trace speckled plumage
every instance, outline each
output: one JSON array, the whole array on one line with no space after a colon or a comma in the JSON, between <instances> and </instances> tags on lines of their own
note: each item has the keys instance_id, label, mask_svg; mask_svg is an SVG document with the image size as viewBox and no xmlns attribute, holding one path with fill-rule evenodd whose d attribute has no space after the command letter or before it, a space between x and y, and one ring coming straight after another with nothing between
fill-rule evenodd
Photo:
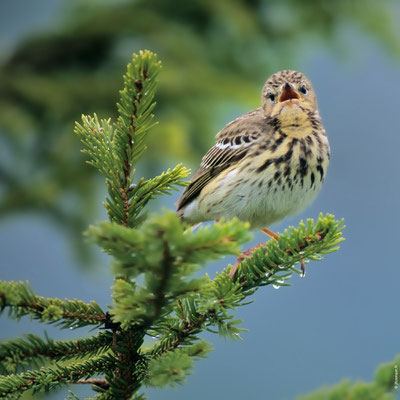
<instances>
[{"instance_id":1,"label":"speckled plumage","mask_svg":"<svg viewBox=\"0 0 400 400\"><path fill-rule=\"evenodd\" d=\"M236 216L242 220L250 222L252 228L262 228L280 220L286 216L298 212L312 202L320 190L328 167L330 155L328 139L320 119L315 95L310 82L303 74L295 71L284 70L272 75L265 84L262 93L262 106L232 121L217 134L217 142L203 157L200 167L194 174L189 185L183 193L178 203L178 214L188 222L193 224L204 221L218 219L222 217L230 219Z\"/></svg>"}]
</instances>

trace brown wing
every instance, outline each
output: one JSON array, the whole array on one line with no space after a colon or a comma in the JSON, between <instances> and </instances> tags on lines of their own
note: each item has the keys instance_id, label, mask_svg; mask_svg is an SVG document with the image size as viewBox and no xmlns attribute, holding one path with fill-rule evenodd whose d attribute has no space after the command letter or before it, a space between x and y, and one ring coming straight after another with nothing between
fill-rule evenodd
<instances>
[{"instance_id":1,"label":"brown wing","mask_svg":"<svg viewBox=\"0 0 400 400\"><path fill-rule=\"evenodd\" d=\"M186 188L178 202L177 206L178 214L181 209L183 211L184 207L196 198L207 184L224 170L237 163L249 152L253 144L261 139L263 132L267 128L265 120L260 114L258 109L242 116L230 123L222 130L217 135L218 141L205 155L202 160L200 167L194 174L189 185Z\"/></svg>"}]
</instances>

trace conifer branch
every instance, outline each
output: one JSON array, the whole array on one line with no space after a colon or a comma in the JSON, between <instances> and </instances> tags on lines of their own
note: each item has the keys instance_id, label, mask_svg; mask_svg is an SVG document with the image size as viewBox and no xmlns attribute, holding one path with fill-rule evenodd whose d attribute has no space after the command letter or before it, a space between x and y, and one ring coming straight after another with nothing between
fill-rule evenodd
<instances>
[{"instance_id":1,"label":"conifer branch","mask_svg":"<svg viewBox=\"0 0 400 400\"><path fill-rule=\"evenodd\" d=\"M117 105L119 116L117 126L116 144L122 163L122 176L120 190L123 201L124 213L124 218L120 221L124 226L128 224L129 215L130 208L128 191L132 181L131 173L133 165L140 159L145 149L144 140L150 126L150 121L154 118L151 112L155 106L152 100L156 85L154 78L160 67L160 62L155 62L147 59L155 56L150 53L141 53L140 56L134 55L133 63L128 65L128 71L124 78L124 89L120 92L121 96L121 101ZM148 94L143 98L143 92ZM152 71L148 71L151 65Z\"/></svg>"},{"instance_id":2,"label":"conifer branch","mask_svg":"<svg viewBox=\"0 0 400 400\"><path fill-rule=\"evenodd\" d=\"M176 326L168 325L169 332L161 338L160 342L154 346L150 354L151 354L154 359L157 358L165 353L178 348L183 345L190 344L195 340L198 340L197 334L201 332L202 328L207 320L208 316L205 312L204 314L198 314L194 316L189 321L186 317L180 324L176 319Z\"/></svg>"},{"instance_id":3,"label":"conifer branch","mask_svg":"<svg viewBox=\"0 0 400 400\"><path fill-rule=\"evenodd\" d=\"M63 328L74 327L82 327L88 325L101 325L105 319L105 314L98 304L93 301L90 305L78 300L64 300L48 298L35 295L29 285L23 282L4 281L0 281L0 307L2 310L7 307L9 310L9 316L13 318L18 319L25 315L30 315L41 322L52 324L55 323Z\"/></svg>"},{"instance_id":4,"label":"conifer branch","mask_svg":"<svg viewBox=\"0 0 400 400\"><path fill-rule=\"evenodd\" d=\"M9 372L15 372L19 368L34 363L36 366L38 362L43 362L47 359L54 361L66 360L72 358L80 358L92 356L96 356L106 351L111 347L112 339L112 334L109 332L101 332L96 336L77 340L65 341L54 341L46 336L46 341L38 336L31 334L27 334L25 338L11 339L0 344L0 371L5 374Z\"/></svg>"},{"instance_id":5,"label":"conifer branch","mask_svg":"<svg viewBox=\"0 0 400 400\"><path fill-rule=\"evenodd\" d=\"M114 354L116 362L116 368L105 376L110 386L110 398L125 400L130 399L133 393L139 389L145 373L147 361L140 353L140 347L142 346L144 334L141 330L123 330L114 333L116 337L115 342Z\"/></svg>"},{"instance_id":6,"label":"conifer branch","mask_svg":"<svg viewBox=\"0 0 400 400\"><path fill-rule=\"evenodd\" d=\"M147 180L141 180L138 184L133 186L128 195L136 200L132 204L129 212L130 214L130 218L136 218L141 212L148 202L156 196L164 194L169 194L174 190L187 185L187 181L183 181L189 174L191 172L180 164L179 164L171 170L169 169L158 176Z\"/></svg>"},{"instance_id":7,"label":"conifer branch","mask_svg":"<svg viewBox=\"0 0 400 400\"><path fill-rule=\"evenodd\" d=\"M99 356L79 363L75 363L62 366L58 365L54 367L42 368L39 370L28 371L17 375L0 376L0 398L10 399L14 399L16 393L20 393L27 390L32 389L34 393L41 391L47 391L61 384L73 383L90 376L108 371L116 362L109 356Z\"/></svg>"},{"instance_id":8,"label":"conifer branch","mask_svg":"<svg viewBox=\"0 0 400 400\"><path fill-rule=\"evenodd\" d=\"M196 335L204 328L212 331L210 327L215 326L219 334L237 340L242 329L236 326L241 320L234 320L228 311L246 304L246 299L262 286L273 285L277 287L290 285L286 282L290 278L293 272L301 274L295 267L301 260L305 261L309 258L322 259L322 255L335 251L342 240L343 221L335 221L332 215L321 215L316 224L310 218L306 225L301 222L299 228L289 228L284 235L279 235L279 241L272 240L254 250L252 258L247 258L240 264L234 279L230 278L229 273L232 267L227 268L210 283L201 296L195 297L185 302L179 301L175 306L175 313L177 317L171 318L166 329L162 326L156 328L162 335L160 342L155 345L151 353L153 357L157 357L186 343L196 339Z\"/></svg>"},{"instance_id":9,"label":"conifer branch","mask_svg":"<svg viewBox=\"0 0 400 400\"><path fill-rule=\"evenodd\" d=\"M124 89L120 91L121 98L117 106L119 115L117 123L112 124L110 120L99 120L97 116L82 116L82 124L77 123L75 130L85 147L84 152L91 158L88 162L99 170L106 178L108 194L105 204L110 220L116 223L131 227L136 226L142 222L144 217L140 215L147 202L155 196L159 194L169 193L176 186L182 186L187 184L181 181L188 176L189 171L180 165L152 179L147 180L141 179L133 185L134 166L142 156L146 148L144 141L152 125L153 116L152 111L156 104L153 100L157 82L157 77L161 64L156 55L148 51L142 52L138 55L134 54L132 63L128 64L127 71L124 77Z\"/></svg>"},{"instance_id":10,"label":"conifer branch","mask_svg":"<svg viewBox=\"0 0 400 400\"><path fill-rule=\"evenodd\" d=\"M166 315L171 311L176 300L180 297L200 292L209 285L209 280L205 278L188 279L191 274L200 268L202 264L209 260L214 260L225 254L238 254L240 245L248 239L247 225L234 220L198 229L195 233L184 228L174 213L166 213L161 216L154 217L142 225L140 229L129 229L120 225L109 223L104 223L99 226L90 228L87 234L109 254L115 257L114 272L123 278L117 280L113 287L114 295L114 306L110 313L114 316L114 322L121 322L123 329L133 325L146 329L155 323L161 315ZM141 286L131 280L144 273L145 286Z\"/></svg>"},{"instance_id":11,"label":"conifer branch","mask_svg":"<svg viewBox=\"0 0 400 400\"><path fill-rule=\"evenodd\" d=\"M190 374L192 369L194 360L205 357L212 348L208 342L204 341L201 341L192 345L177 349L175 352L167 352L162 354L158 357L151 360L148 366L148 372L145 379L145 384L148 386L160 387L171 386L176 386L177 383L183 383L187 375Z\"/></svg>"},{"instance_id":12,"label":"conifer branch","mask_svg":"<svg viewBox=\"0 0 400 400\"><path fill-rule=\"evenodd\" d=\"M243 291L251 290L258 287L272 284L279 286L287 285L284 281L290 278L291 272L302 273L293 266L303 261L312 260L316 261L321 260L323 255L336 251L340 243L344 240L342 236L342 232L344 228L343 221L336 221L332 215L328 214L324 216L322 212L316 224L312 219L308 219L306 225L301 221L298 228L291 227L285 230L284 234L278 235L278 241L272 240L254 250L251 258L247 258L242 261L234 278L239 281Z\"/></svg>"}]
</instances>

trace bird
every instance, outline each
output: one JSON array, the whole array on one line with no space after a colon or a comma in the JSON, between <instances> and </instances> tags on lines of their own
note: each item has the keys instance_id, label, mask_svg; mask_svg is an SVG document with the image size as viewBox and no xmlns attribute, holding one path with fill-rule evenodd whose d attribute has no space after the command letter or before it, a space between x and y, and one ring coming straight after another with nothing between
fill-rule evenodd
<instances>
[{"instance_id":1,"label":"bird","mask_svg":"<svg viewBox=\"0 0 400 400\"><path fill-rule=\"evenodd\" d=\"M200 166L195 172L177 203L177 215L186 222L193 225L206 221L237 218L250 224L250 229L259 229L277 240L277 235L266 227L283 219L287 216L298 213L310 204L319 193L325 178L330 158L330 148L327 135L320 117L316 95L308 78L300 72L289 70L282 70L270 76L263 87L260 107L241 116L226 125L216 136L216 143L203 157Z\"/></svg>"}]
</instances>

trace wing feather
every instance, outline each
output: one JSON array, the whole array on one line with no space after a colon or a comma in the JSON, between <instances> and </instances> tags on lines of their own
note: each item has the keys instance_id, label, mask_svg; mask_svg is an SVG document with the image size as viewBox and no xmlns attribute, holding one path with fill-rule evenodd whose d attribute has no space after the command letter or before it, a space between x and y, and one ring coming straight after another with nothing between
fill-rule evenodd
<instances>
[{"instance_id":1,"label":"wing feather","mask_svg":"<svg viewBox=\"0 0 400 400\"><path fill-rule=\"evenodd\" d=\"M189 185L187 186L178 202L177 206L178 214L182 214L183 208L196 198L207 184L224 170L237 163L246 156L256 141L259 141L267 127L264 118L260 117L259 108L233 121L217 134L218 141L205 155L202 160L200 167L194 174Z\"/></svg>"}]
</instances>

